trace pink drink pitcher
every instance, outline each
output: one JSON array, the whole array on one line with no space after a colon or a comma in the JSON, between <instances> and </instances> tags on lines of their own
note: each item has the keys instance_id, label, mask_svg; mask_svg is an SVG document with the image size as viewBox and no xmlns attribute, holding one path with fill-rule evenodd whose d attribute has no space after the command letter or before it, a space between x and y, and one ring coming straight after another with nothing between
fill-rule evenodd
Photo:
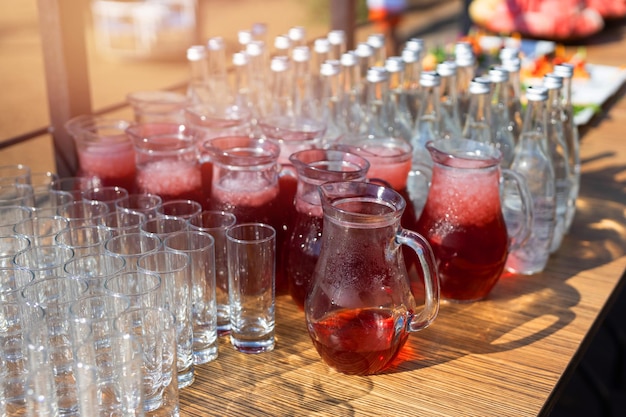
<instances>
[{"instance_id":1,"label":"pink drink pitcher","mask_svg":"<svg viewBox=\"0 0 626 417\"><path fill-rule=\"evenodd\" d=\"M102 186L117 186L134 193L136 172L135 155L132 141L125 131L130 123L124 120L110 119L101 118L89 115L82 115L71 119L66 123L65 128L75 141L79 164L78 177L94 177L98 178Z\"/></svg>"},{"instance_id":2,"label":"pink drink pitcher","mask_svg":"<svg viewBox=\"0 0 626 417\"><path fill-rule=\"evenodd\" d=\"M163 201L178 200L192 200L198 202L202 202L202 179L199 160L199 153L193 137L185 126L174 123L138 123L130 126L127 131L133 140L136 154L137 166L137 184L138 192L158 195Z\"/></svg>"},{"instance_id":3,"label":"pink drink pitcher","mask_svg":"<svg viewBox=\"0 0 626 417\"><path fill-rule=\"evenodd\" d=\"M399 222L406 204L404 200L394 189L366 182L349 181L345 182L330 182L319 186L324 216L321 252L313 274L313 285L305 301L305 315L308 330L314 345L324 362L339 372L358 375L375 374L390 366L407 340L409 333L426 328L437 317L439 305L439 284L434 256L428 242L419 234L401 227ZM410 246L419 257L424 287L424 306L420 308L411 290L412 286L405 268L401 249L402 245Z\"/></svg>"},{"instance_id":4,"label":"pink drink pitcher","mask_svg":"<svg viewBox=\"0 0 626 417\"><path fill-rule=\"evenodd\" d=\"M441 283L441 294L444 299L462 302L469 302L486 298L499 279L511 247L527 239L532 218L530 198L524 179L512 171L500 169L501 154L499 150L487 144L467 139L443 139L427 143L427 147L433 159L432 182L425 206L415 229L430 242L436 257ZM503 213L500 189L509 190L508 183L515 184L515 189L503 194L507 209L507 221ZM520 224L513 235L509 236L506 224ZM514 206L519 210L508 210ZM505 187L500 187L503 179Z\"/></svg>"},{"instance_id":5,"label":"pink drink pitcher","mask_svg":"<svg viewBox=\"0 0 626 417\"><path fill-rule=\"evenodd\" d=\"M285 259L285 271L289 284L289 291L293 300L301 309L304 305L304 301L311 285L312 274L320 252L323 227L323 215L318 186L328 181L361 181L365 179L367 171L370 165L366 159L354 154L338 150L309 149L297 152L291 155L289 159L297 171L298 183L295 205L296 214L291 232L282 249Z\"/></svg>"}]
</instances>

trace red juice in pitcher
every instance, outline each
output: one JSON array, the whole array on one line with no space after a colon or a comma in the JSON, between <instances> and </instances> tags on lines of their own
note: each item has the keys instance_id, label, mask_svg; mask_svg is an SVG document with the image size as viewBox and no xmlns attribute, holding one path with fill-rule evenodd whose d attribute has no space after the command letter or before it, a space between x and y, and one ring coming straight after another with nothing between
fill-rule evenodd
<instances>
[{"instance_id":1,"label":"red juice in pitcher","mask_svg":"<svg viewBox=\"0 0 626 417\"><path fill-rule=\"evenodd\" d=\"M126 189L131 193L134 192L136 185L136 176L135 153L131 143L121 143L108 146L106 149L78 149L77 154L80 168L77 175L87 177L98 177L103 187L116 186Z\"/></svg>"},{"instance_id":2,"label":"red juice in pitcher","mask_svg":"<svg viewBox=\"0 0 626 417\"><path fill-rule=\"evenodd\" d=\"M397 325L396 320L399 316L390 309L378 308L360 308L334 311L318 321L308 324L313 343L321 358L331 367L342 373L354 375L366 375L378 373L388 367L395 359L408 338L408 334L403 327Z\"/></svg>"},{"instance_id":3,"label":"red juice in pitcher","mask_svg":"<svg viewBox=\"0 0 626 417\"><path fill-rule=\"evenodd\" d=\"M212 210L217 210L226 211L232 213L236 216L238 223L249 222L258 222L270 224L276 207L276 198L278 194L278 184L261 186L262 188L256 188L250 183L242 183L230 182L226 184L214 183L212 187L212 193L210 205Z\"/></svg>"},{"instance_id":4,"label":"red juice in pitcher","mask_svg":"<svg viewBox=\"0 0 626 417\"><path fill-rule=\"evenodd\" d=\"M158 161L142 165L137 175L137 186L140 192L155 194L162 198L163 202L178 199L185 200L202 201L202 181L199 166L190 164L184 161Z\"/></svg>"}]
</instances>

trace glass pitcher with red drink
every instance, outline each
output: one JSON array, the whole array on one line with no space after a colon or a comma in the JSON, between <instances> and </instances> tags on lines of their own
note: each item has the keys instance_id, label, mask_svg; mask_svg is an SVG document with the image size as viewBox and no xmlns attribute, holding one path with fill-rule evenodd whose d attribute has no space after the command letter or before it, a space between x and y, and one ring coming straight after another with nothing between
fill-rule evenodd
<instances>
[{"instance_id":1,"label":"glass pitcher with red drink","mask_svg":"<svg viewBox=\"0 0 626 417\"><path fill-rule=\"evenodd\" d=\"M280 147L278 162L280 166L279 177L279 185L278 206L281 210L279 222L274 226L276 230L276 244L278 248L282 248L290 235L296 212L294 204L297 185L297 176L296 171L289 160L290 155L301 150L320 148L322 144L322 140L326 131L326 125L323 121L305 117L290 115L269 115L259 119L258 128L263 138L276 141ZM284 269L285 265L283 253L279 250L277 253L276 278L286 276ZM287 293L287 288L277 287L277 294Z\"/></svg>"},{"instance_id":2,"label":"glass pitcher with red drink","mask_svg":"<svg viewBox=\"0 0 626 417\"><path fill-rule=\"evenodd\" d=\"M174 200L190 200L198 202L202 202L202 190L203 186L199 160L199 153L194 138L186 127L175 123L138 123L130 126L126 131L132 139L136 154L137 176L137 192L155 194L162 198L163 202Z\"/></svg>"},{"instance_id":3,"label":"glass pitcher with red drink","mask_svg":"<svg viewBox=\"0 0 626 417\"><path fill-rule=\"evenodd\" d=\"M433 166L431 187L422 213L414 229L430 242L436 257L441 283L441 294L444 299L461 302L477 301L486 297L499 280L511 247L527 238L532 217L530 195L522 177L512 171L500 169L501 152L488 144L466 139L443 139L429 142L426 146L432 157ZM510 190L502 195L507 203L506 211L516 215L518 227L510 237L501 202L501 190Z\"/></svg>"},{"instance_id":4,"label":"glass pitcher with red drink","mask_svg":"<svg viewBox=\"0 0 626 417\"><path fill-rule=\"evenodd\" d=\"M360 375L376 374L390 366L407 340L409 333L426 328L437 317L439 305L439 285L434 256L428 242L419 234L401 227L399 222L406 204L404 199L391 188L367 182L348 181L326 183L319 186L324 217L321 252L313 274L313 285L305 301L305 315L308 331L316 349L325 363L342 373ZM417 304L411 289L411 284L403 260L401 245L410 246L419 256L425 296L423 306Z\"/></svg>"},{"instance_id":5,"label":"glass pitcher with red drink","mask_svg":"<svg viewBox=\"0 0 626 417\"><path fill-rule=\"evenodd\" d=\"M335 150L310 149L297 152L291 155L289 159L297 171L298 183L295 205L296 213L290 235L287 239L282 249L285 258L285 273L288 279L290 296L300 308L304 308L304 301L310 288L312 274L320 253L323 224L323 215L319 192L317 186L330 181L359 181L364 180L370 164L362 157L345 151Z\"/></svg>"},{"instance_id":6,"label":"glass pitcher with red drink","mask_svg":"<svg viewBox=\"0 0 626 417\"><path fill-rule=\"evenodd\" d=\"M79 167L77 177L97 177L102 186L115 186L123 188L132 193L135 189L136 165L133 143L125 131L131 123L124 120L103 118L89 115L83 115L70 119L65 125L66 130L73 138L76 145Z\"/></svg>"}]
</instances>

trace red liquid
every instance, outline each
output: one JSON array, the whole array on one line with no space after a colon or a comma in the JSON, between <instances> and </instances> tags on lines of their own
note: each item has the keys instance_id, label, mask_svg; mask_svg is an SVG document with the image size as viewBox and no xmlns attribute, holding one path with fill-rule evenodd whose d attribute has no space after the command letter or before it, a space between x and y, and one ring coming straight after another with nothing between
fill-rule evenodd
<instances>
[{"instance_id":1,"label":"red liquid","mask_svg":"<svg viewBox=\"0 0 626 417\"><path fill-rule=\"evenodd\" d=\"M451 226L441 221L440 216L434 216L429 210L429 205L427 204L417 224L416 231L428 238L435 255L437 262L441 286L441 296L446 299L461 301L474 301L486 297L498 280L503 270L506 261L508 250L508 237L505 223L501 216L493 216L492 220L479 226L473 224Z\"/></svg>"},{"instance_id":2,"label":"red liquid","mask_svg":"<svg viewBox=\"0 0 626 417\"><path fill-rule=\"evenodd\" d=\"M78 156L80 169L77 175L91 177L95 176L99 178L103 187L114 186L122 187L131 193L134 193L136 189L136 176L135 153L132 145L125 143L113 144L104 149L99 149L96 147L78 150Z\"/></svg>"},{"instance_id":3,"label":"red liquid","mask_svg":"<svg viewBox=\"0 0 626 417\"><path fill-rule=\"evenodd\" d=\"M297 213L294 226L285 260L285 272L289 282L289 291L292 298L299 308L304 309L304 302L312 284L312 277L316 264L318 260L321 248L323 221L322 217L309 216L302 213Z\"/></svg>"},{"instance_id":4,"label":"red liquid","mask_svg":"<svg viewBox=\"0 0 626 417\"><path fill-rule=\"evenodd\" d=\"M199 202L202 202L202 185L200 167L197 165L192 165L185 161L160 161L141 165L137 175L137 183L139 192L156 194L162 198L164 202L177 199L187 199Z\"/></svg>"},{"instance_id":5,"label":"red liquid","mask_svg":"<svg viewBox=\"0 0 626 417\"><path fill-rule=\"evenodd\" d=\"M276 245L277 249L276 268L276 295L288 294L289 290L289 286L286 262L286 256L289 240L295 219L296 213L294 202L297 186L297 180L295 176L284 175L279 178L279 192L276 204L277 209L274 218L270 223L276 230Z\"/></svg>"},{"instance_id":6,"label":"red liquid","mask_svg":"<svg viewBox=\"0 0 626 417\"><path fill-rule=\"evenodd\" d=\"M227 188L214 183L211 192L210 209L231 212L236 216L237 223L254 222L258 222L270 224L276 210L276 198L278 194L278 186L266 186L263 188L259 188L239 186L235 183L230 183Z\"/></svg>"},{"instance_id":7,"label":"red liquid","mask_svg":"<svg viewBox=\"0 0 626 417\"><path fill-rule=\"evenodd\" d=\"M372 308L370 309L340 310L325 316L322 320L309 324L309 332L314 345L322 359L331 367L342 373L357 375L368 375L377 373L386 368L395 358L408 338L408 334L402 328L399 334L395 331L396 325L392 311L387 309Z\"/></svg>"},{"instance_id":8,"label":"red liquid","mask_svg":"<svg viewBox=\"0 0 626 417\"><path fill-rule=\"evenodd\" d=\"M204 210L209 210L210 206L211 190L213 178L213 163L209 161L201 162L201 175L202 193L203 195L201 203Z\"/></svg>"}]
</instances>

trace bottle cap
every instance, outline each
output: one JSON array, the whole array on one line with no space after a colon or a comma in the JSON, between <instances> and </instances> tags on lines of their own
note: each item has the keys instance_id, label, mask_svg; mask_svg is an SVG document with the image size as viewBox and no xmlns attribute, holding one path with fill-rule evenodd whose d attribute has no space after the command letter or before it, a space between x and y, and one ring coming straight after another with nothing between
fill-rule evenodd
<instances>
[{"instance_id":1,"label":"bottle cap","mask_svg":"<svg viewBox=\"0 0 626 417\"><path fill-rule=\"evenodd\" d=\"M420 59L420 55L419 51L414 50L406 48L402 50L401 56L402 58L405 63L411 63L418 62Z\"/></svg>"},{"instance_id":2,"label":"bottle cap","mask_svg":"<svg viewBox=\"0 0 626 417\"><path fill-rule=\"evenodd\" d=\"M367 39L366 43L376 49L382 48L384 46L385 38L384 34L376 33L378 34L370 34L367 38Z\"/></svg>"},{"instance_id":3,"label":"bottle cap","mask_svg":"<svg viewBox=\"0 0 626 417\"><path fill-rule=\"evenodd\" d=\"M289 67L289 60L287 56L277 56L273 57L270 64L270 68L272 72L281 72L285 71L290 68Z\"/></svg>"},{"instance_id":4,"label":"bottle cap","mask_svg":"<svg viewBox=\"0 0 626 417\"><path fill-rule=\"evenodd\" d=\"M548 91L546 87L540 86L529 86L526 90L526 99L529 101L546 101L548 97Z\"/></svg>"},{"instance_id":5,"label":"bottle cap","mask_svg":"<svg viewBox=\"0 0 626 417\"><path fill-rule=\"evenodd\" d=\"M327 37L330 44L335 45L340 45L345 42L345 32L342 30L333 30L328 33Z\"/></svg>"},{"instance_id":6,"label":"bottle cap","mask_svg":"<svg viewBox=\"0 0 626 417\"><path fill-rule=\"evenodd\" d=\"M341 69L340 62L337 60L328 60L321 64L320 69L320 74L323 76L332 76L337 75L339 74Z\"/></svg>"},{"instance_id":7,"label":"bottle cap","mask_svg":"<svg viewBox=\"0 0 626 417\"><path fill-rule=\"evenodd\" d=\"M512 47L505 47L500 50L499 54L499 58L501 62L503 62L510 59L519 58L519 49Z\"/></svg>"},{"instance_id":8,"label":"bottle cap","mask_svg":"<svg viewBox=\"0 0 626 417\"><path fill-rule=\"evenodd\" d=\"M353 66L357 64L357 58L354 52L352 51L348 51L350 52L343 53L340 59L340 62L342 66Z\"/></svg>"},{"instance_id":9,"label":"bottle cap","mask_svg":"<svg viewBox=\"0 0 626 417\"><path fill-rule=\"evenodd\" d=\"M433 71L423 71L420 75L420 85L424 87L432 87L439 86L441 83L441 79L440 75Z\"/></svg>"},{"instance_id":10,"label":"bottle cap","mask_svg":"<svg viewBox=\"0 0 626 417\"><path fill-rule=\"evenodd\" d=\"M489 76L490 80L494 83L498 83L507 82L509 79L509 73L505 68L498 66L494 67L492 67L489 71Z\"/></svg>"},{"instance_id":11,"label":"bottle cap","mask_svg":"<svg viewBox=\"0 0 626 417\"><path fill-rule=\"evenodd\" d=\"M252 34L251 31L247 30L239 30L237 33L237 37L239 44L243 45L247 45L249 42L253 40Z\"/></svg>"},{"instance_id":12,"label":"bottle cap","mask_svg":"<svg viewBox=\"0 0 626 417\"><path fill-rule=\"evenodd\" d=\"M310 50L308 46L296 46L292 51L292 59L296 62L305 62L309 61L310 57Z\"/></svg>"},{"instance_id":13,"label":"bottle cap","mask_svg":"<svg viewBox=\"0 0 626 417\"><path fill-rule=\"evenodd\" d=\"M358 44L355 50L356 55L361 58L364 58L371 57L373 53L373 50L371 45L362 42Z\"/></svg>"},{"instance_id":14,"label":"bottle cap","mask_svg":"<svg viewBox=\"0 0 626 417\"><path fill-rule=\"evenodd\" d=\"M403 72L405 67L404 62L401 57L395 56L391 57L390 57L385 60L385 69L390 73Z\"/></svg>"},{"instance_id":15,"label":"bottle cap","mask_svg":"<svg viewBox=\"0 0 626 417\"><path fill-rule=\"evenodd\" d=\"M521 60L518 58L512 58L502 61L502 62L501 66L509 72L519 72L521 68Z\"/></svg>"},{"instance_id":16,"label":"bottle cap","mask_svg":"<svg viewBox=\"0 0 626 417\"><path fill-rule=\"evenodd\" d=\"M291 45L291 41L288 36L284 35L279 35L275 37L274 41L274 45L276 49L283 50L289 49Z\"/></svg>"},{"instance_id":17,"label":"bottle cap","mask_svg":"<svg viewBox=\"0 0 626 417\"><path fill-rule=\"evenodd\" d=\"M262 55L264 50L265 45L263 41L250 41L246 46L246 53L250 56L256 57Z\"/></svg>"},{"instance_id":18,"label":"bottle cap","mask_svg":"<svg viewBox=\"0 0 626 417\"><path fill-rule=\"evenodd\" d=\"M469 94L489 94L491 86L491 82L489 78L483 77L476 77L470 82L469 89Z\"/></svg>"},{"instance_id":19,"label":"bottle cap","mask_svg":"<svg viewBox=\"0 0 626 417\"><path fill-rule=\"evenodd\" d=\"M369 68L367 72L366 77L367 82L372 83L382 82L388 80L388 73L384 67L376 66Z\"/></svg>"},{"instance_id":20,"label":"bottle cap","mask_svg":"<svg viewBox=\"0 0 626 417\"><path fill-rule=\"evenodd\" d=\"M207 46L209 50L214 51L223 50L225 46L224 40L221 36L217 36L209 39L207 43Z\"/></svg>"},{"instance_id":21,"label":"bottle cap","mask_svg":"<svg viewBox=\"0 0 626 417\"><path fill-rule=\"evenodd\" d=\"M238 66L243 66L247 65L248 61L248 57L246 53L244 52L236 52L235 54L234 52L232 59L233 65Z\"/></svg>"},{"instance_id":22,"label":"bottle cap","mask_svg":"<svg viewBox=\"0 0 626 417\"><path fill-rule=\"evenodd\" d=\"M186 56L189 61L198 61L206 58L207 54L206 48L202 45L193 45L193 46L188 47Z\"/></svg>"},{"instance_id":23,"label":"bottle cap","mask_svg":"<svg viewBox=\"0 0 626 417\"><path fill-rule=\"evenodd\" d=\"M447 77L456 75L457 69L457 64L452 61L445 61L443 62L438 64L436 68L436 72L442 77Z\"/></svg>"},{"instance_id":24,"label":"bottle cap","mask_svg":"<svg viewBox=\"0 0 626 417\"><path fill-rule=\"evenodd\" d=\"M574 71L574 65L566 63L562 63L554 66L554 73L564 78L569 78L573 77Z\"/></svg>"},{"instance_id":25,"label":"bottle cap","mask_svg":"<svg viewBox=\"0 0 626 417\"><path fill-rule=\"evenodd\" d=\"M405 44L405 49L409 49L418 52L420 55L424 50L425 43L423 39L419 38L410 38Z\"/></svg>"},{"instance_id":26,"label":"bottle cap","mask_svg":"<svg viewBox=\"0 0 626 417\"><path fill-rule=\"evenodd\" d=\"M293 41L297 43L304 41L306 34L306 29L302 26L293 26L295 27L291 27L288 31L288 37Z\"/></svg>"},{"instance_id":27,"label":"bottle cap","mask_svg":"<svg viewBox=\"0 0 626 417\"><path fill-rule=\"evenodd\" d=\"M563 84L563 78L560 76L554 73L550 73L543 76L543 86L550 90L551 89L558 89L562 88Z\"/></svg>"},{"instance_id":28,"label":"bottle cap","mask_svg":"<svg viewBox=\"0 0 626 417\"><path fill-rule=\"evenodd\" d=\"M455 61L458 67L463 67L472 66L475 62L475 58L474 53L470 44L466 42L457 42L455 45Z\"/></svg>"},{"instance_id":29,"label":"bottle cap","mask_svg":"<svg viewBox=\"0 0 626 417\"><path fill-rule=\"evenodd\" d=\"M267 33L267 24L261 22L257 22L253 24L251 29L251 33L255 39L263 38Z\"/></svg>"},{"instance_id":30,"label":"bottle cap","mask_svg":"<svg viewBox=\"0 0 626 417\"><path fill-rule=\"evenodd\" d=\"M314 42L314 51L319 54L324 54L329 52L330 50L330 43L328 39L326 38L316 38Z\"/></svg>"}]
</instances>

